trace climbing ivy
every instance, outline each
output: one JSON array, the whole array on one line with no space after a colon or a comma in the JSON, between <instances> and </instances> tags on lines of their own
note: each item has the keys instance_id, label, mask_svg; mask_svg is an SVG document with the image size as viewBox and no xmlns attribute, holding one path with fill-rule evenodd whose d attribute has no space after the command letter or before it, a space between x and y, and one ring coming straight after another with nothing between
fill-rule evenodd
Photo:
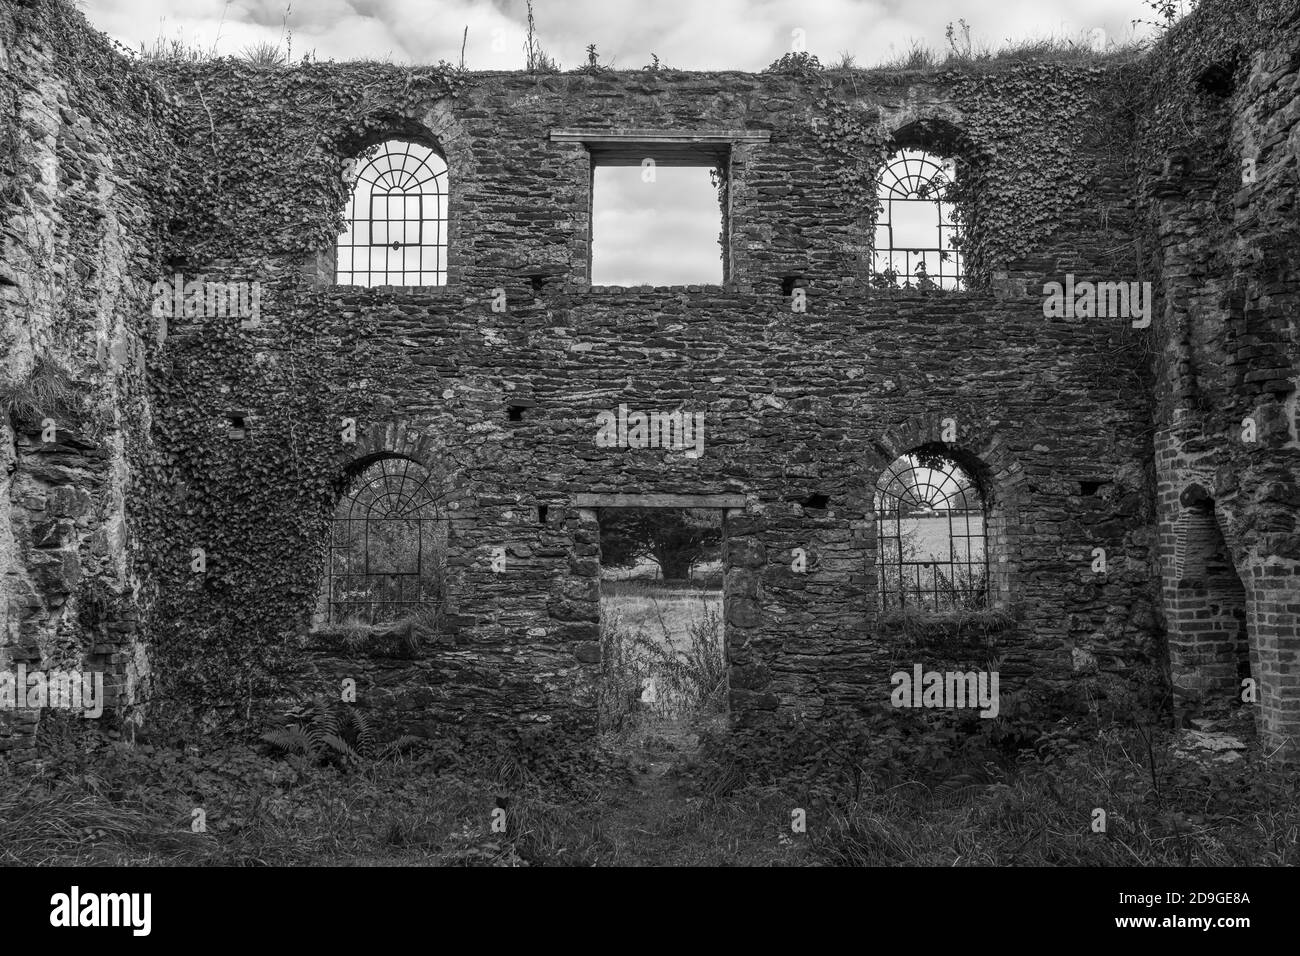
<instances>
[{"instance_id":1,"label":"climbing ivy","mask_svg":"<svg viewBox=\"0 0 1300 956\"><path fill-rule=\"evenodd\" d=\"M1266 47L1278 26L1300 18L1300 0L1222 0L1213 4L1202 4L1167 30L1147 55L1128 70L1128 85L1139 93L1132 98L1144 104L1135 128L1135 153L1147 160L1138 167L1143 194L1149 194L1153 180L1166 174L1165 161L1192 160L1199 168L1212 170L1216 206L1220 209L1219 222L1229 222L1232 197L1240 186L1240 166L1230 143L1229 96L1248 68L1253 51ZM1148 231L1154 230L1154 207L1146 205ZM1228 256L1227 244L1211 244L1216 254Z\"/></svg>"},{"instance_id":2,"label":"climbing ivy","mask_svg":"<svg viewBox=\"0 0 1300 956\"><path fill-rule=\"evenodd\" d=\"M446 66L409 70L378 64L308 64L293 68L261 67L231 60L201 65L159 64L156 81L170 91L178 156L171 240L175 269L189 276L238 262L248 278L262 278L267 288L262 309L275 335L240 329L236 318L176 328L150 361L154 448L133 514L141 547L138 569L147 582L158 697L215 705L274 693L320 583L322 534L337 495L340 448L335 426L343 416L383 421L382 396L398 394L392 377L401 363L384 359L384 337L365 309L341 307L336 294L305 291L301 277L267 267L283 262L285 250L327 250L340 231L347 194L341 160L403 122L414 123L435 101L459 95L473 79ZM1018 61L990 66L929 71L909 78L942 92L960 118L960 172L951 195L963 218L967 272L973 286L987 282L995 270L1031 256L1072 220L1096 214L1089 189L1094 175L1131 142L1135 118L1123 105L1136 75L1131 65ZM859 218L861 235L871 236L876 216L876 176L894 146L887 116L855 94L853 73L827 75L810 60L791 60L769 81L810 87L813 105L797 120L830 177L837 202ZM216 408L247 409L250 429L244 440L229 439ZM1151 70L1172 84L1191 68L1185 63ZM209 568L201 575L191 572L191 548L204 548ZM369 380L349 379L355 369L365 369Z\"/></svg>"},{"instance_id":3,"label":"climbing ivy","mask_svg":"<svg viewBox=\"0 0 1300 956\"><path fill-rule=\"evenodd\" d=\"M1091 176L1115 144L1124 141L1130 127L1121 116L1113 126L1097 129L1098 107L1121 80L1115 68L1051 62L1011 62L997 69L947 70L917 76L917 80L940 86L961 115L957 122L959 173L945 198L953 202L963 228L962 251L971 288L986 284L998 267L1032 254L1073 217L1085 214ZM876 195L878 173L897 146L878 107L853 105L844 78L824 79L807 124L823 156L830 162L840 201L858 215L865 233L873 233L878 207Z\"/></svg>"},{"instance_id":4,"label":"climbing ivy","mask_svg":"<svg viewBox=\"0 0 1300 956\"><path fill-rule=\"evenodd\" d=\"M1029 62L1015 64L995 76L980 72L957 72L951 76L953 98L966 119L963 127L974 151L960 169L952 196L967 217L966 264L973 282L987 281L995 269L1032 255L1068 222L1091 217L1094 230L1102 222L1099 208L1091 205L1089 185L1100 169L1113 176L1112 160L1117 145L1128 143L1130 126L1123 119L1098 108L1106 94L1118 81L1115 71L1104 67ZM1106 117L1099 128L1098 116Z\"/></svg>"},{"instance_id":5,"label":"climbing ivy","mask_svg":"<svg viewBox=\"0 0 1300 956\"><path fill-rule=\"evenodd\" d=\"M825 159L829 161L840 199L846 206L861 216L869 228L873 228L878 210L876 181L881 167L890 155L889 136L880 124L878 112L855 109L841 99L832 83L825 80L815 104L816 113L810 120L810 129Z\"/></svg>"},{"instance_id":6,"label":"climbing ivy","mask_svg":"<svg viewBox=\"0 0 1300 956\"><path fill-rule=\"evenodd\" d=\"M160 64L157 68L183 103L188 120L177 132L185 149L187 182L174 214L175 239L192 262L220 259L234 249L242 257L292 248L313 249L330 247L342 230L347 187L341 176L342 160L402 122L412 126L421 110L440 99L457 96L467 81L465 74L447 65L414 69L361 65L348 69L350 82L337 81L338 65L311 63L290 69L256 66L236 59L200 64ZM303 222L300 191L316 190L319 215ZM300 123L303 115L320 117L315 127ZM249 228L249 210L257 210L255 228Z\"/></svg>"},{"instance_id":7,"label":"climbing ivy","mask_svg":"<svg viewBox=\"0 0 1300 956\"><path fill-rule=\"evenodd\" d=\"M369 410L374 400L370 382L353 381L341 392L317 372L327 364L344 362L373 367L375 328L363 319L327 322L316 312L268 310L275 325L276 349L261 350L235 318L211 320L202 337L173 345L152 368L155 446L164 450L149 464L148 501L140 515L141 563L150 570L158 595L152 639L161 697L203 706L272 693L295 650L294 635L303 629L303 610L312 607L323 567L322 536L336 499L341 420ZM214 416L214 396L221 396L230 407L251 410L244 438L231 437L226 421ZM202 549L206 568L201 574L193 571L195 548Z\"/></svg>"},{"instance_id":8,"label":"climbing ivy","mask_svg":"<svg viewBox=\"0 0 1300 956\"><path fill-rule=\"evenodd\" d=\"M172 209L169 268L187 280L261 282L261 327L244 329L238 316L172 319L149 360L153 452L144 463L134 511L138 576L144 582L153 678L148 703L238 718L283 690L324 571L326 532L340 490L342 420L379 421L378 396L394 393L395 362L378 356L387 341L365 311L344 314L300 277L278 268L285 250L301 249L304 267L340 234L348 187L342 176L342 161L395 128L410 127L437 100L458 95L467 78L447 65L409 70L377 64L310 64L288 69L226 60L201 64L158 63L154 68L176 102L175 138L181 147L177 176L187 185ZM226 410L247 415L244 437L232 437ZM205 569L194 571L196 550L201 548ZM369 380L348 374L366 368Z\"/></svg>"}]
</instances>

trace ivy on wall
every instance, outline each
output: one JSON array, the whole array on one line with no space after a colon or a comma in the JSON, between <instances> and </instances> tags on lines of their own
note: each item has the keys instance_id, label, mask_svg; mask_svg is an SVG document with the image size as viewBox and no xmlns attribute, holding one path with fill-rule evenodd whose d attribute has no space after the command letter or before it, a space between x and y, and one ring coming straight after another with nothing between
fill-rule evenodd
<instances>
[{"instance_id":1,"label":"ivy on wall","mask_svg":"<svg viewBox=\"0 0 1300 956\"><path fill-rule=\"evenodd\" d=\"M173 225L179 255L195 263L294 249L313 250L331 247L342 229L347 187L342 178L342 162L397 124L413 125L421 109L442 98L456 96L467 81L458 71L445 66L409 69L362 63L341 69L335 64L307 64L291 69L255 66L235 59L201 64L164 64L157 69L182 101L189 121L178 130L186 151L186 188L176 207ZM301 123L303 115L319 118L314 128ZM319 213L304 222L304 205ZM310 203L303 203L303 192L313 194ZM248 221L256 210L255 229Z\"/></svg>"},{"instance_id":2,"label":"ivy on wall","mask_svg":"<svg viewBox=\"0 0 1300 956\"><path fill-rule=\"evenodd\" d=\"M1199 6L1167 30L1149 54L1132 69L1132 81L1144 106L1136 127L1135 148L1140 158L1138 182L1144 230L1152 239L1147 255L1149 272L1160 282L1164 274L1164 256L1170 244L1195 244L1209 274L1223 279L1225 285L1246 281L1237 257L1242 239L1236 232L1243 175L1241 149L1231 134L1240 110L1253 107L1267 112L1285 102L1266 103L1266 96L1286 96L1285 84L1277 84L1269 95L1246 86L1257 53L1286 43L1281 38L1300 29L1300 0L1225 0ZM1186 394L1189 406L1203 417L1204 427L1220 435L1236 435L1243 415L1256 411L1259 392L1247 386L1214 396L1205 392L1188 326L1163 330L1161 368L1169 392ZM1260 346L1281 355L1286 351L1285 335L1243 312L1242 322L1225 325L1223 335L1252 334ZM1216 366L1235 360L1232 341L1218 343L1226 352L1218 358L1199 358ZM1202 209L1171 210L1165 202L1190 196ZM1169 226L1195 215L1195 234L1180 235ZM1226 440L1221 447L1243 453L1240 442ZM1250 369L1240 364L1226 374L1247 375ZM1300 60L1300 48L1290 50L1292 69ZM1275 249L1283 249L1284 237L1278 234ZM1194 229L1188 221L1180 227L1185 231ZM1227 313L1227 300L1217 305ZM1271 68L1285 65L1285 57Z\"/></svg>"},{"instance_id":3,"label":"ivy on wall","mask_svg":"<svg viewBox=\"0 0 1300 956\"><path fill-rule=\"evenodd\" d=\"M275 692L321 582L323 535L339 489L335 485L347 454L337 435L341 418L382 422L386 397L399 394L400 353L381 326L383 297L367 294L370 310L334 292L315 292L290 262L330 248L341 228L348 188L341 175L344 158L396 128L414 126L433 102L457 96L473 79L444 67L410 70L379 64L313 64L281 70L229 60L194 65L164 64L151 67L158 87L172 91L165 115L180 151L173 173L157 177L172 210L164 276L261 281L264 286L262 331L241 329L237 317L178 321L149 359L154 452L142 462L130 519L142 545L136 569L146 583L157 698L227 708ZM1120 67L1027 62L916 73L915 83L936 89L960 116L962 164L954 197L967 220L967 273L977 286L998 268L1035 254L1065 223L1091 215L1089 185L1095 170L1131 131L1131 113L1097 124L1108 103L1122 101L1130 74ZM859 217L856 234L870 238L876 214L876 173L895 145L879 109L857 105L848 77L798 73L813 102L800 128L844 209ZM225 412L246 414L247 436L230 438ZM206 570L192 571L195 548L204 549Z\"/></svg>"},{"instance_id":4,"label":"ivy on wall","mask_svg":"<svg viewBox=\"0 0 1300 956\"><path fill-rule=\"evenodd\" d=\"M3 8L5 69L0 70L0 99L8 113L0 137L0 222L13 226L5 279L18 288L3 333L4 378L28 428L48 417L57 422L57 443L40 442L18 454L13 473L39 487L77 513L76 527L60 537L57 575L31 549L12 567L11 592L30 602L16 636L25 651L104 668L110 686L129 675L138 614L130 587L124 589L114 520L120 513L119 492L131 496L144 485L140 465L148 457L146 387L140 363L145 291L160 267L159 257L167 242L169 211L176 198L174 129L178 117L166 84L89 27L80 11L64 0L31 0ZM16 515L28 504L15 495L4 505ZM26 339L31 348L8 346Z\"/></svg>"},{"instance_id":5,"label":"ivy on wall","mask_svg":"<svg viewBox=\"0 0 1300 956\"><path fill-rule=\"evenodd\" d=\"M968 210L967 265L972 279L987 281L994 270L1033 255L1070 219L1086 214L1090 180L1109 155L1102 143L1125 143L1127 131L1120 117L1110 118L1099 107L1099 94L1118 82L1115 72L1106 68L1045 63L1018 63L998 74L958 73L951 77L953 97L965 117L964 131L979 152L960 168L953 199ZM1097 129L1099 119L1108 126Z\"/></svg>"},{"instance_id":6,"label":"ivy on wall","mask_svg":"<svg viewBox=\"0 0 1300 956\"><path fill-rule=\"evenodd\" d=\"M336 501L340 458L348 453L340 433L344 416L364 420L375 399L370 381L352 380L343 390L329 383L346 377L322 375L320 369L353 362L357 368L376 368L376 329L362 318L330 320L307 310L265 311L263 317L273 330L275 348L265 348L233 318L205 320L203 335L169 345L151 371L155 412L154 435L161 452L149 466L149 501L141 511L140 530L148 545L140 554L159 591L152 642L163 698L177 696L197 705L224 703L272 691L295 649L294 636L302 630L305 611L313 605L323 569L322 536ZM244 414L242 438L215 411L224 406ZM206 570L194 572L195 549L202 549Z\"/></svg>"},{"instance_id":7,"label":"ivy on wall","mask_svg":"<svg viewBox=\"0 0 1300 956\"><path fill-rule=\"evenodd\" d=\"M1135 127L1135 153L1147 160L1139 168L1143 195L1151 195L1156 180L1180 173L1179 164L1191 163L1213 175L1216 218L1228 231L1232 198L1241 185L1241 168L1229 141L1231 122L1229 98L1246 75L1254 52L1267 47L1279 26L1300 20L1300 0L1222 0L1213 4L1199 4L1187 17L1170 27L1148 55L1129 69L1128 81L1138 101L1144 104ZM1153 211L1148 203L1148 231L1154 230ZM1214 244L1217 255L1227 255L1227 244Z\"/></svg>"},{"instance_id":8,"label":"ivy on wall","mask_svg":"<svg viewBox=\"0 0 1300 956\"><path fill-rule=\"evenodd\" d=\"M997 68L917 73L916 82L937 86L960 113L953 143L917 143L935 152L956 152L960 164L957 179L948 193L963 227L962 251L970 287L977 288L989 282L993 272L1042 248L1069 218L1081 216L1088 200L1090 179L1109 150L1126 141L1132 125L1121 116L1106 128L1097 129L1099 109L1122 79L1117 69L1052 62L1017 62ZM821 154L829 160L840 200L857 214L866 235L873 233L877 213L876 182L879 171L898 146L877 108L856 106L845 100L849 92L843 80L820 79L821 89L808 125Z\"/></svg>"},{"instance_id":9,"label":"ivy on wall","mask_svg":"<svg viewBox=\"0 0 1300 956\"><path fill-rule=\"evenodd\" d=\"M458 94L470 80L447 68L409 71L378 64L317 64L286 70L225 62L159 67L180 107L181 177L187 184L172 221L173 267L190 277L263 280L266 334L240 330L236 320L210 320L177 329L150 366L158 460L150 463L149 503L140 510L148 546L142 566L155 574L154 645L160 694L204 706L260 697L275 690L321 582L323 533L334 504L341 459L336 424L343 416L382 421L374 403L399 392L400 361L384 360L385 338L366 318L367 309L340 307L336 293L312 293L300 275L282 269L286 250L301 250L304 257L330 247L341 229L348 188L341 175L343 159L396 128L412 125L434 101ZM959 206L970 216L966 262L977 283L997 264L1031 253L1070 215L1079 215L1094 157L1078 148L1095 116L1097 91L1113 81L1112 71L1055 64L1015 64L990 74L949 71L919 78L944 88L963 116ZM861 235L870 236L876 213L876 174L895 144L878 111L851 103L844 79L809 75L814 101L803 133L811 138L844 208L859 217ZM249 432L242 442L227 438L215 408L247 411ZM204 548L209 568L202 576L190 571L192 548ZM369 376L364 386L335 390L350 374Z\"/></svg>"},{"instance_id":10,"label":"ivy on wall","mask_svg":"<svg viewBox=\"0 0 1300 956\"><path fill-rule=\"evenodd\" d=\"M135 507L135 530L142 542L137 568L152 607L147 637L154 663L151 703L236 715L281 688L322 579L327 531L348 449L340 438L341 420L374 421L377 396L395 393L391 379L401 363L378 358L385 339L365 314L343 313L283 265L285 250L300 250L305 269L316 252L330 249L342 229L348 186L341 175L343 161L398 124L413 125L420 109L463 88L464 78L446 66L409 70L374 64L310 64L283 70L223 59L201 64L158 64L154 68L178 101L175 136L182 149L176 178L186 184L173 206L167 268L187 280L261 282L260 328L241 328L241 317L172 318L148 365L155 447ZM244 437L232 437L228 413L243 417ZM206 568L193 570L199 548ZM369 379L348 375L363 368Z\"/></svg>"}]
</instances>

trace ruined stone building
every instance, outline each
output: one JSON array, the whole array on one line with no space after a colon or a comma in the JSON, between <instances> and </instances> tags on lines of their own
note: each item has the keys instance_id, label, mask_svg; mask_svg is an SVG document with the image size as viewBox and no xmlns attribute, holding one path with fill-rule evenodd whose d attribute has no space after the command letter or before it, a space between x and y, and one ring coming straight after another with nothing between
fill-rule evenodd
<instances>
[{"instance_id":1,"label":"ruined stone building","mask_svg":"<svg viewBox=\"0 0 1300 956\"><path fill-rule=\"evenodd\" d=\"M947 659L996 664L1005 698L1065 716L1164 686L1176 711L1248 706L1268 753L1300 754L1300 439L1300 5L1210 0L1141 55L1006 57L924 69L820 70L796 58L767 73L584 69L555 74L327 62L273 68L231 59L156 63L116 49L63 0L7 0L0 8L0 395L0 669L82 667L107 673L110 716L138 723L178 700L240 716L290 682L306 693L354 676L360 700L418 730L442 721L589 726L599 668L599 523L602 509L633 505L713 508L725 514L725 626L732 726L747 733L794 715L888 700L890 672ZM645 163L720 169L723 269L718 285L611 287L592 285L593 167ZM419 519L442 555L440 621L402 654L335 647L322 627L349 592L330 589L341 503ZM958 474L977 567L966 614L890 607L882 501L910 454ZM893 269L882 187L916 200L915 174L952 202L935 232L961 230L960 251ZM600 420L623 407L676 428L702 413L703 445L597 439ZM40 711L0 709L0 750L27 755ZM1052 283L1108 282L1093 310L1044 305ZM933 624L918 645L908 614ZM1136 309L1150 282L1149 323Z\"/></svg>"}]
</instances>

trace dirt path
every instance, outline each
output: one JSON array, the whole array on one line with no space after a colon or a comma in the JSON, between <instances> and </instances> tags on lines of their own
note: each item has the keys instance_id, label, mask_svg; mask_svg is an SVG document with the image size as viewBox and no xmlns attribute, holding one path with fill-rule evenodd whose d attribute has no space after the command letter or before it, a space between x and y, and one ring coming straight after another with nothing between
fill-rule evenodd
<instances>
[{"instance_id":1,"label":"dirt path","mask_svg":"<svg viewBox=\"0 0 1300 956\"><path fill-rule=\"evenodd\" d=\"M689 777L682 777L683 767L699 748L700 729L684 719L648 721L629 742L633 777L625 791L613 795L600 822L603 840L611 852L610 865L678 866L713 862L697 832L704 823L703 801Z\"/></svg>"},{"instance_id":2,"label":"dirt path","mask_svg":"<svg viewBox=\"0 0 1300 956\"><path fill-rule=\"evenodd\" d=\"M626 735L626 751L632 773L623 785L607 793L586 811L592 813L590 837L601 866L670 866L715 865L721 862L717 849L709 847L712 837L701 837L701 831L709 825L692 779L680 775L683 765L696 753L700 742L699 728L693 728L688 719L672 720L657 718ZM389 855L371 855L350 861L351 865L429 865L439 859L428 852L398 850Z\"/></svg>"}]
</instances>

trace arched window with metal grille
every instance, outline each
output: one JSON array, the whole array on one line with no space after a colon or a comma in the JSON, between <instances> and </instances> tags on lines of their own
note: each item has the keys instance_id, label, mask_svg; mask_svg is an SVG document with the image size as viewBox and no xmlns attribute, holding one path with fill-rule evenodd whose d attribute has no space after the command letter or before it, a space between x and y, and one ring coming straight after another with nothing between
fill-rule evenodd
<instances>
[{"instance_id":1,"label":"arched window with metal grille","mask_svg":"<svg viewBox=\"0 0 1300 956\"><path fill-rule=\"evenodd\" d=\"M392 139L365 150L350 171L352 190L345 218L345 230L338 240L336 282L354 285L435 286L447 283L448 225L448 168L444 158L428 146Z\"/></svg>"},{"instance_id":2,"label":"arched window with metal grille","mask_svg":"<svg viewBox=\"0 0 1300 956\"><path fill-rule=\"evenodd\" d=\"M885 610L911 608L926 611L942 611L986 608L989 603L989 572L986 530L987 517L984 497L975 478L956 462L936 454L916 453L900 456L877 481L875 500L878 578L881 607Z\"/></svg>"},{"instance_id":3,"label":"arched window with metal grille","mask_svg":"<svg viewBox=\"0 0 1300 956\"><path fill-rule=\"evenodd\" d=\"M903 149L894 155L884 167L878 181L878 209L872 269L878 283L911 288L963 289L965 285L960 251L960 231L956 209L949 197L956 175L955 162L918 149Z\"/></svg>"},{"instance_id":4,"label":"arched window with metal grille","mask_svg":"<svg viewBox=\"0 0 1300 956\"><path fill-rule=\"evenodd\" d=\"M362 469L338 504L332 525L328 590L330 621L372 624L388 622L440 609L443 604L447 524L428 470L406 458L383 458Z\"/></svg>"}]
</instances>

